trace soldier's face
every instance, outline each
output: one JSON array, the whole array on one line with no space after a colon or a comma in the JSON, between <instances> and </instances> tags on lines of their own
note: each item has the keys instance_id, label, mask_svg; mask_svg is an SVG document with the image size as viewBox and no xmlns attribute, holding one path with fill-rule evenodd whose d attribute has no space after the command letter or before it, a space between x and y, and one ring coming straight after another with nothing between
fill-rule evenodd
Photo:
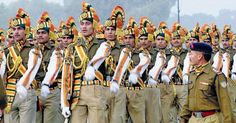
<instances>
[{"instance_id":1,"label":"soldier's face","mask_svg":"<svg viewBox=\"0 0 236 123\"><path fill-rule=\"evenodd\" d=\"M174 47L181 47L182 44L181 43L180 37L173 37L171 41L171 45Z\"/></svg>"},{"instance_id":2,"label":"soldier's face","mask_svg":"<svg viewBox=\"0 0 236 123\"><path fill-rule=\"evenodd\" d=\"M91 36L93 34L94 30L92 22L91 22L87 20L83 20L81 21L80 22L80 26L82 35L86 37Z\"/></svg>"},{"instance_id":3,"label":"soldier's face","mask_svg":"<svg viewBox=\"0 0 236 123\"><path fill-rule=\"evenodd\" d=\"M41 44L45 43L49 41L49 36L48 32L42 29L38 29L40 30L37 30L37 36L36 34L37 40L40 44Z\"/></svg>"},{"instance_id":4,"label":"soldier's face","mask_svg":"<svg viewBox=\"0 0 236 123\"><path fill-rule=\"evenodd\" d=\"M125 45L130 45L133 49L135 46L135 39L133 35L125 35L123 41Z\"/></svg>"},{"instance_id":5,"label":"soldier's face","mask_svg":"<svg viewBox=\"0 0 236 123\"><path fill-rule=\"evenodd\" d=\"M14 44L14 40L12 36L8 36L7 40L6 38L7 44L8 48L9 47L13 45Z\"/></svg>"},{"instance_id":6,"label":"soldier's face","mask_svg":"<svg viewBox=\"0 0 236 123\"><path fill-rule=\"evenodd\" d=\"M186 48L190 48L190 45L193 43L199 42L198 41L196 38L192 38L192 37L187 40L189 41L186 41Z\"/></svg>"},{"instance_id":7,"label":"soldier's face","mask_svg":"<svg viewBox=\"0 0 236 123\"><path fill-rule=\"evenodd\" d=\"M145 49L150 47L152 43L153 42L149 41L147 36L142 36L140 37L139 38L139 42L141 47L145 48Z\"/></svg>"},{"instance_id":8,"label":"soldier's face","mask_svg":"<svg viewBox=\"0 0 236 123\"><path fill-rule=\"evenodd\" d=\"M58 43L62 43L62 40L64 40L60 37L57 39Z\"/></svg>"},{"instance_id":9,"label":"soldier's face","mask_svg":"<svg viewBox=\"0 0 236 123\"><path fill-rule=\"evenodd\" d=\"M17 26L12 28L13 30L13 36L14 40L19 41L26 39L25 38L25 29L23 27Z\"/></svg>"},{"instance_id":10,"label":"soldier's face","mask_svg":"<svg viewBox=\"0 0 236 123\"><path fill-rule=\"evenodd\" d=\"M196 51L192 51L191 49L189 56L191 65L196 66L198 66L199 62L203 57L203 53Z\"/></svg>"},{"instance_id":11,"label":"soldier's face","mask_svg":"<svg viewBox=\"0 0 236 123\"><path fill-rule=\"evenodd\" d=\"M63 36L62 39L64 45L67 46L71 43L72 43L73 40L72 37L68 36Z\"/></svg>"},{"instance_id":12,"label":"soldier's face","mask_svg":"<svg viewBox=\"0 0 236 123\"><path fill-rule=\"evenodd\" d=\"M164 38L165 37L159 36L157 36L155 40L156 44L156 47L160 49L163 49L167 47L167 43Z\"/></svg>"},{"instance_id":13,"label":"soldier's face","mask_svg":"<svg viewBox=\"0 0 236 123\"><path fill-rule=\"evenodd\" d=\"M211 41L207 39L202 42L205 43L211 46Z\"/></svg>"},{"instance_id":14,"label":"soldier's face","mask_svg":"<svg viewBox=\"0 0 236 123\"><path fill-rule=\"evenodd\" d=\"M224 48L226 48L226 49L230 47L230 44L229 39L222 39L222 43Z\"/></svg>"},{"instance_id":15,"label":"soldier's face","mask_svg":"<svg viewBox=\"0 0 236 123\"><path fill-rule=\"evenodd\" d=\"M104 32L105 36L106 39L110 41L112 41L116 40L116 33L115 35L116 31L114 27L106 27Z\"/></svg>"},{"instance_id":16,"label":"soldier's face","mask_svg":"<svg viewBox=\"0 0 236 123\"><path fill-rule=\"evenodd\" d=\"M219 45L219 38L217 36L214 40L214 44L211 44L215 46Z\"/></svg>"},{"instance_id":17,"label":"soldier's face","mask_svg":"<svg viewBox=\"0 0 236 123\"><path fill-rule=\"evenodd\" d=\"M29 43L29 44L33 45L34 44L34 40L32 38L28 38L27 40Z\"/></svg>"}]
</instances>

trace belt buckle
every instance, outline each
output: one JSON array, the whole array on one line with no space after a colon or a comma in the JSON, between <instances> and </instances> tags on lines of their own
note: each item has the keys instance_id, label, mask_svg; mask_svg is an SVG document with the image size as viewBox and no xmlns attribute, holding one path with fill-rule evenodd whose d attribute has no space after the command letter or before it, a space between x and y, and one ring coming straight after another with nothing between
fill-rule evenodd
<instances>
[{"instance_id":1,"label":"belt buckle","mask_svg":"<svg viewBox=\"0 0 236 123\"><path fill-rule=\"evenodd\" d=\"M203 112L194 112L195 116L195 117L199 118L203 118L202 113Z\"/></svg>"}]
</instances>

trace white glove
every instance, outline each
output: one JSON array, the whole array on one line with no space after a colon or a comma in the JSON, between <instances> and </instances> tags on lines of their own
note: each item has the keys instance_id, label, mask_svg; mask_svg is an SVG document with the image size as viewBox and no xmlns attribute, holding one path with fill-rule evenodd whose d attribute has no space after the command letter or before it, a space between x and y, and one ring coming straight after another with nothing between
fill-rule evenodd
<instances>
[{"instance_id":1,"label":"white glove","mask_svg":"<svg viewBox=\"0 0 236 123\"><path fill-rule=\"evenodd\" d=\"M119 90L119 86L117 82L112 81L110 87L110 91L114 93L118 93L116 92Z\"/></svg>"},{"instance_id":2,"label":"white glove","mask_svg":"<svg viewBox=\"0 0 236 123\"><path fill-rule=\"evenodd\" d=\"M85 72L84 79L88 81L96 79L95 78L95 68L92 66L87 66L87 68Z\"/></svg>"},{"instance_id":3,"label":"white glove","mask_svg":"<svg viewBox=\"0 0 236 123\"><path fill-rule=\"evenodd\" d=\"M27 89L22 85L17 85L16 89L17 93L18 95L19 93L19 98L24 99L27 97Z\"/></svg>"},{"instance_id":4,"label":"white glove","mask_svg":"<svg viewBox=\"0 0 236 123\"><path fill-rule=\"evenodd\" d=\"M166 74L162 74L161 79L164 83L169 84L170 80L170 79Z\"/></svg>"},{"instance_id":5,"label":"white glove","mask_svg":"<svg viewBox=\"0 0 236 123\"><path fill-rule=\"evenodd\" d=\"M231 79L235 81L236 79L236 74L232 73L231 75Z\"/></svg>"},{"instance_id":6,"label":"white glove","mask_svg":"<svg viewBox=\"0 0 236 123\"><path fill-rule=\"evenodd\" d=\"M68 118L71 114L71 113L69 109L69 107L63 107L62 110L62 115L66 118Z\"/></svg>"},{"instance_id":7,"label":"white glove","mask_svg":"<svg viewBox=\"0 0 236 123\"><path fill-rule=\"evenodd\" d=\"M140 76L136 73L130 73L129 78L129 82L133 84L136 84L138 81L138 77Z\"/></svg>"},{"instance_id":8,"label":"white glove","mask_svg":"<svg viewBox=\"0 0 236 123\"><path fill-rule=\"evenodd\" d=\"M49 87L45 85L44 84L41 88L41 96L45 98L47 97L50 92Z\"/></svg>"},{"instance_id":9,"label":"white glove","mask_svg":"<svg viewBox=\"0 0 236 123\"><path fill-rule=\"evenodd\" d=\"M157 85L157 81L153 80L155 79L149 78L148 83L148 85Z\"/></svg>"},{"instance_id":10,"label":"white glove","mask_svg":"<svg viewBox=\"0 0 236 123\"><path fill-rule=\"evenodd\" d=\"M189 78L187 74L186 74L184 75L183 76L183 84L185 85L189 83L189 81L188 83Z\"/></svg>"}]
</instances>

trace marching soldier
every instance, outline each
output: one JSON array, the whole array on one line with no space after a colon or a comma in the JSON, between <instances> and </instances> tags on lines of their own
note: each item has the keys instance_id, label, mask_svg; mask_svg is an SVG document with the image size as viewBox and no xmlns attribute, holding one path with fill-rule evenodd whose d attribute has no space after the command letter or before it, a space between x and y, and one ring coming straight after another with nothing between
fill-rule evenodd
<instances>
[{"instance_id":1,"label":"marching soldier","mask_svg":"<svg viewBox=\"0 0 236 123\"><path fill-rule=\"evenodd\" d=\"M124 88L122 88L118 91L119 84L118 80L115 79L117 78L113 78L115 71L119 58L121 50L121 48L120 44L118 40L118 36L121 35L123 26L124 25L125 15L123 8L120 6L116 6L112 11L111 15L106 21L104 27L104 33L105 39L108 44L111 47L109 55L105 61L105 72L106 80L105 85L107 86L111 85L110 86L109 88L105 87L106 92L107 91L109 107L109 113L108 115L109 123L117 123L126 122L126 96ZM119 69L116 73L118 74L120 71Z\"/></svg>"},{"instance_id":2,"label":"marching soldier","mask_svg":"<svg viewBox=\"0 0 236 123\"><path fill-rule=\"evenodd\" d=\"M167 105L166 107L164 116L165 116L169 117L167 122L177 122L178 115L182 108L185 101L187 97L187 84L189 83L183 83L182 78L183 63L184 59L186 56L187 52L186 50L182 48L182 44L185 40L185 35L182 27L178 23L174 23L172 29L172 35L171 44L172 46L170 50L170 56L166 56L169 60L167 66L163 72L162 71L162 76L161 78L163 82L169 85L167 96L161 100L167 102L163 105Z\"/></svg>"},{"instance_id":3,"label":"marching soldier","mask_svg":"<svg viewBox=\"0 0 236 123\"><path fill-rule=\"evenodd\" d=\"M220 113L222 112L223 114L223 122L226 123L232 123L232 115L230 103L230 99L228 95L227 88L227 81L222 73L217 73L213 70L209 61L211 58L212 47L207 44L201 43L193 43L191 46L190 59L191 63L195 68L194 70L190 72L189 79L190 84L188 86L188 91L189 91L187 100L184 106L180 116L181 118L181 123L188 123L186 122L193 123L199 122L204 123L210 123L208 122L220 123L222 122Z\"/></svg>"},{"instance_id":4,"label":"marching soldier","mask_svg":"<svg viewBox=\"0 0 236 123\"><path fill-rule=\"evenodd\" d=\"M73 17L69 17L66 24L63 22L60 23L60 26L58 32L58 37L61 38L60 44L59 45L63 51L63 57L65 54L65 52L67 52L71 45L72 45L78 41L78 33L77 28L75 24L75 19ZM65 108L64 110L63 107L65 107L64 102L64 92L65 86L63 85L59 85L59 88L61 88L61 99L60 97L61 105L63 106L61 106L63 110L62 115L65 117L63 118L67 118L66 120L68 120L68 117L69 113L71 112L65 112ZM60 77L61 79L62 77L63 76L59 75ZM62 74L60 70L59 74L61 74ZM66 101L70 99L69 98L67 99L66 100ZM66 113L67 113L68 113L67 115Z\"/></svg>"},{"instance_id":5,"label":"marching soldier","mask_svg":"<svg viewBox=\"0 0 236 123\"><path fill-rule=\"evenodd\" d=\"M153 38L153 36L154 28L152 24L146 17L142 17L140 20L140 25L138 39L140 44L140 48L139 49L133 45L132 46L132 53L130 62L128 67L127 76L128 79L125 83L128 90L127 93L127 104L128 112L131 118L132 122L137 123L142 123L146 122L145 107L145 93L143 89L145 86L144 87L144 82L146 79L146 75L145 71L150 63L151 61L151 56L147 48L151 46L154 36ZM133 40L138 37L133 37L136 35L131 35L133 39ZM152 34L152 35L148 37L148 34ZM147 30L148 27L151 30ZM135 23L133 22L133 24L137 24ZM135 44L134 42L131 44Z\"/></svg>"},{"instance_id":6,"label":"marching soldier","mask_svg":"<svg viewBox=\"0 0 236 123\"><path fill-rule=\"evenodd\" d=\"M160 23L157 30L154 32L156 46L153 50L153 55L152 59L153 59L152 63L154 63L153 67L149 70L149 74L148 72L149 78L148 83L147 83L149 87L157 86L155 95L157 95L154 98L150 96L150 97L147 94L146 102L150 102L145 106L149 107L149 114L153 112L155 115L151 117L149 117L149 123L150 121L155 122L163 122L166 120L164 116L165 105L163 101L162 100L166 94L165 94L167 86L163 84L163 83L160 79L161 72L165 66L166 62L166 54L170 54L168 47L170 42L171 37L171 33L169 31L165 22L160 22ZM152 107L152 102L155 102L155 108ZM152 98L156 100L150 100L151 97ZM155 121L152 117L156 118ZM151 90L151 88L148 89ZM154 87L153 91L155 89ZM154 116L159 116L157 117Z\"/></svg>"},{"instance_id":7,"label":"marching soldier","mask_svg":"<svg viewBox=\"0 0 236 123\"><path fill-rule=\"evenodd\" d=\"M235 68L232 67L234 67L233 64L235 52L233 49L232 45L233 41L233 33L229 25L225 25L224 28L224 30L221 37L222 46L223 46L220 50L222 54L222 66L221 70L224 74L227 79L227 87L229 95L231 102L232 110L234 118L234 121L236 121L236 103L235 101L236 97L236 93L235 88L236 90L235 73ZM232 71L232 73L229 72Z\"/></svg>"},{"instance_id":8,"label":"marching soldier","mask_svg":"<svg viewBox=\"0 0 236 123\"><path fill-rule=\"evenodd\" d=\"M60 105L60 97L59 80L57 77L59 69L62 63L62 54L59 48L52 45L50 41L52 40L56 40L55 28L47 12L44 12L39 20L36 30L36 33L37 41L39 44L40 49L42 52L43 56L43 60L39 70L36 77L36 81L41 85L41 89L39 99L39 101L41 104L39 108L41 109L41 117L37 117L37 122L46 122L54 123L52 122L58 123L63 122L63 118L61 114Z\"/></svg>"},{"instance_id":9,"label":"marching soldier","mask_svg":"<svg viewBox=\"0 0 236 123\"><path fill-rule=\"evenodd\" d=\"M50 72L48 68L50 64L49 65L50 57L52 56L54 49L54 47L50 44L50 40L55 40L56 36L54 32L54 25L53 25L49 16L47 12L43 12L42 16L41 17L38 22L36 29L36 39L39 44L38 44L41 51L43 55L43 59L38 72L35 78L37 82L39 87L37 88L41 88L40 93L38 102L39 100L37 115L37 122L55 122L58 118L54 119L59 115L60 115L60 107L59 105L60 91L57 86L57 82L52 79L52 81L48 80L47 82L47 76L46 72ZM55 68L54 66L53 68L49 68L51 69Z\"/></svg>"},{"instance_id":10,"label":"marching soldier","mask_svg":"<svg viewBox=\"0 0 236 123\"><path fill-rule=\"evenodd\" d=\"M31 49L31 47L26 40L26 35L29 34L30 20L28 14L24 12L24 10L20 8L16 17L12 20L12 24L13 36L16 44L8 48L7 61L7 78L6 91L8 98L8 103L5 112L10 114L8 118L4 118L4 122L17 123L15 122L22 123L36 123L36 95L35 90L36 84L34 80L35 76L37 72L42 59L42 55L39 49L35 48Z\"/></svg>"},{"instance_id":11,"label":"marching soldier","mask_svg":"<svg viewBox=\"0 0 236 123\"><path fill-rule=\"evenodd\" d=\"M118 82L120 90L119 90L122 95L123 91L124 91L125 95L125 99L123 99L122 103L124 107L119 111L123 111L123 114L127 114L126 115L125 119L121 120L122 121L127 120L124 122L131 122L131 119L127 117L128 116L127 111L128 106L127 97L127 92L126 88L128 88L126 83L127 81L127 74L128 72L126 71L130 65L131 55L132 50L136 47L139 33L138 26L135 21L133 17L130 17L127 25L124 29L123 42L122 40L124 48L122 50L120 54L119 61L113 77L114 80ZM111 91L114 92L112 89L112 87L111 86ZM123 90L124 88L125 90ZM124 103L126 104L123 104Z\"/></svg>"},{"instance_id":12,"label":"marching soldier","mask_svg":"<svg viewBox=\"0 0 236 123\"><path fill-rule=\"evenodd\" d=\"M161 71L162 67L161 62L162 61L165 59L164 52L158 54L154 49L152 44L154 44L156 43L153 43L155 38L159 32L158 31L154 33L155 28L153 24L150 22L151 23L151 27L145 27L150 29L152 29L152 31L148 31L142 35L141 34L140 38L145 38L141 41L140 42L140 47L141 45L144 49L148 50L151 56L151 62L148 67L149 68L145 70L145 74L143 75L147 76L144 78L145 82L145 86L144 90L145 96L145 117L146 123L160 123L162 119L161 110L160 92L160 88L157 86L158 82L158 75L153 75L155 74L159 74L158 70L159 71ZM163 55L163 58L159 58L162 57ZM164 61L163 64L164 66Z\"/></svg>"},{"instance_id":13,"label":"marching soldier","mask_svg":"<svg viewBox=\"0 0 236 123\"><path fill-rule=\"evenodd\" d=\"M65 53L65 60L63 64L62 79L62 107L63 111L62 112L65 117L69 117L70 113L69 107L72 111L71 121L72 123L76 122L85 123L89 122L94 123L107 123L107 106L108 104L106 100L105 93L103 86L104 77L100 70L101 63L105 60L107 52L105 52L110 50L105 44L99 49L100 44L95 36L97 27L99 22L99 19L94 9L90 4L83 2L82 7L83 12L81 14L79 18L81 31L81 36L78 42L73 45L68 47ZM69 106L68 98L71 100L71 105Z\"/></svg>"}]
</instances>

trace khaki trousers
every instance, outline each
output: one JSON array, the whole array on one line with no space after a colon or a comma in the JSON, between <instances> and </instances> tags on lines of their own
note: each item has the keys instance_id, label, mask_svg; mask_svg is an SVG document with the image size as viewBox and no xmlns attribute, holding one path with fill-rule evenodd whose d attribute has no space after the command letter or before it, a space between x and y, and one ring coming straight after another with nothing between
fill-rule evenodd
<instances>
[{"instance_id":1,"label":"khaki trousers","mask_svg":"<svg viewBox=\"0 0 236 123\"><path fill-rule=\"evenodd\" d=\"M39 111L38 110L36 119L37 121L35 122L40 123L63 123L64 121L64 117L61 112L60 101L60 97L61 99L60 94L61 96L60 91L60 90L61 89L57 88L56 89L51 91L51 92L46 98L40 97L40 99L43 105L43 111Z\"/></svg>"},{"instance_id":2,"label":"khaki trousers","mask_svg":"<svg viewBox=\"0 0 236 123\"><path fill-rule=\"evenodd\" d=\"M189 118L189 123L223 123L221 118L220 113L215 113L215 114L202 118L196 118L196 117L192 115L190 119Z\"/></svg>"},{"instance_id":3,"label":"khaki trousers","mask_svg":"<svg viewBox=\"0 0 236 123\"><path fill-rule=\"evenodd\" d=\"M74 123L108 123L107 114L108 107L107 98L105 95L105 90L103 86L97 85L90 85L86 86L82 86L81 89L80 98L77 105L72 111L71 122Z\"/></svg>"},{"instance_id":4,"label":"khaki trousers","mask_svg":"<svg viewBox=\"0 0 236 123\"><path fill-rule=\"evenodd\" d=\"M188 86L186 85L166 85L162 84L161 86L160 84L161 92L161 102L163 118L163 122L166 123L176 123L178 119L177 120L178 115L181 111L183 106L184 105L187 98L188 92Z\"/></svg>"},{"instance_id":5,"label":"khaki trousers","mask_svg":"<svg viewBox=\"0 0 236 123\"><path fill-rule=\"evenodd\" d=\"M32 90L28 90L28 94L26 98L27 99L21 99L20 100L19 95L16 94L14 101L12 105L11 111L7 114L4 115L4 122L7 123L35 123L36 119L36 94L34 89L30 89Z\"/></svg>"},{"instance_id":6,"label":"khaki trousers","mask_svg":"<svg viewBox=\"0 0 236 123\"><path fill-rule=\"evenodd\" d=\"M109 109L108 114L109 123L126 123L127 119L127 112L126 105L127 101L126 96L126 88L122 87L119 90L116 94L115 94L111 92L110 91L110 87L105 87L106 91L106 94L108 98Z\"/></svg>"},{"instance_id":7,"label":"khaki trousers","mask_svg":"<svg viewBox=\"0 0 236 123\"><path fill-rule=\"evenodd\" d=\"M144 88L145 96L145 105L146 109L145 113L146 117L146 123L160 123L162 118L161 108L160 93L160 89L158 88Z\"/></svg>"},{"instance_id":8,"label":"khaki trousers","mask_svg":"<svg viewBox=\"0 0 236 123\"><path fill-rule=\"evenodd\" d=\"M133 123L144 123L146 122L145 117L145 95L144 90L128 90L127 93L127 105L129 116L130 116Z\"/></svg>"}]
</instances>

